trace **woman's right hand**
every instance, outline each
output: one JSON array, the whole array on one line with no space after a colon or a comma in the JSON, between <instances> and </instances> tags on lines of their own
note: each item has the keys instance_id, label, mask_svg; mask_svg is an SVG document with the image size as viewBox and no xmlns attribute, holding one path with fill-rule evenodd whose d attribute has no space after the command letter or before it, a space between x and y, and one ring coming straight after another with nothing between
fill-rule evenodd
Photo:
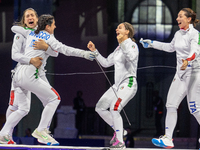
<instances>
[{"instance_id":1,"label":"woman's right hand","mask_svg":"<svg viewBox=\"0 0 200 150\"><path fill-rule=\"evenodd\" d=\"M93 42L89 41L87 45L87 48L92 51L95 51L96 50L95 46Z\"/></svg>"},{"instance_id":2,"label":"woman's right hand","mask_svg":"<svg viewBox=\"0 0 200 150\"><path fill-rule=\"evenodd\" d=\"M41 57L34 57L36 58L31 58L30 63L31 64L35 66L36 68L40 68L41 64L42 66L42 61L40 61L44 59Z\"/></svg>"},{"instance_id":3,"label":"woman's right hand","mask_svg":"<svg viewBox=\"0 0 200 150\"><path fill-rule=\"evenodd\" d=\"M145 48L152 48L153 46L152 47L153 41L149 39L142 40L144 39L142 38L141 37L140 42L143 46Z\"/></svg>"},{"instance_id":4,"label":"woman's right hand","mask_svg":"<svg viewBox=\"0 0 200 150\"><path fill-rule=\"evenodd\" d=\"M49 45L43 40L42 39L38 39L38 41L35 41L33 44L34 50L39 50L37 49L42 50L48 51L47 50Z\"/></svg>"}]
</instances>

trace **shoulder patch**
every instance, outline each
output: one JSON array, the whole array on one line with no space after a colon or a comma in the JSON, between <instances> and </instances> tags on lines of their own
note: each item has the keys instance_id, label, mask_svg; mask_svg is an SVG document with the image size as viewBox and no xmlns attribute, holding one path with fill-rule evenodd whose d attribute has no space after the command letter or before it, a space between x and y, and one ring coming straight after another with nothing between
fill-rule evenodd
<instances>
[{"instance_id":1,"label":"shoulder patch","mask_svg":"<svg viewBox=\"0 0 200 150\"><path fill-rule=\"evenodd\" d=\"M18 40L20 37L21 36L16 36L16 40Z\"/></svg>"},{"instance_id":2,"label":"shoulder patch","mask_svg":"<svg viewBox=\"0 0 200 150\"><path fill-rule=\"evenodd\" d=\"M135 48L135 45L132 45L132 48Z\"/></svg>"}]
</instances>

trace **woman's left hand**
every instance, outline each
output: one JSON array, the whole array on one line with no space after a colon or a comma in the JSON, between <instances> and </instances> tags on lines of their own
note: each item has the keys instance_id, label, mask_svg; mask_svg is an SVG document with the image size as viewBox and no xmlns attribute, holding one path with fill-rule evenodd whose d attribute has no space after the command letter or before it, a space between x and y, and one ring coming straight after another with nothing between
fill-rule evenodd
<instances>
[{"instance_id":1,"label":"woman's left hand","mask_svg":"<svg viewBox=\"0 0 200 150\"><path fill-rule=\"evenodd\" d=\"M188 61L183 59L182 58L183 65L182 63L181 70L185 70L186 69L188 65Z\"/></svg>"},{"instance_id":2,"label":"woman's left hand","mask_svg":"<svg viewBox=\"0 0 200 150\"><path fill-rule=\"evenodd\" d=\"M87 45L87 48L92 51L95 51L96 49L94 43L91 41L89 41Z\"/></svg>"},{"instance_id":3,"label":"woman's left hand","mask_svg":"<svg viewBox=\"0 0 200 150\"><path fill-rule=\"evenodd\" d=\"M121 34L117 35L117 39L119 44L123 41L123 35L120 33Z\"/></svg>"}]
</instances>

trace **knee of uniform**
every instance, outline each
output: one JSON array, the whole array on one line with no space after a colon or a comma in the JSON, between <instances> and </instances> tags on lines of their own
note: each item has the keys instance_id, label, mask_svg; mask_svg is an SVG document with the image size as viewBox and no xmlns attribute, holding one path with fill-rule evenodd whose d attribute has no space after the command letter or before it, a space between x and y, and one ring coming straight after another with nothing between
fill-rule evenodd
<instances>
[{"instance_id":1,"label":"knee of uniform","mask_svg":"<svg viewBox=\"0 0 200 150\"><path fill-rule=\"evenodd\" d=\"M45 105L44 103L42 104L46 106L48 104L58 105L57 106L60 104L61 100L56 98L52 100L47 102Z\"/></svg>"},{"instance_id":2,"label":"knee of uniform","mask_svg":"<svg viewBox=\"0 0 200 150\"><path fill-rule=\"evenodd\" d=\"M59 105L61 101L61 99L56 99L56 104Z\"/></svg>"},{"instance_id":3,"label":"knee of uniform","mask_svg":"<svg viewBox=\"0 0 200 150\"><path fill-rule=\"evenodd\" d=\"M61 100L61 98L57 91L52 87L51 90L56 94L57 98L57 100Z\"/></svg>"},{"instance_id":4,"label":"knee of uniform","mask_svg":"<svg viewBox=\"0 0 200 150\"><path fill-rule=\"evenodd\" d=\"M45 101L46 102L42 102L43 107L44 107L49 103Z\"/></svg>"},{"instance_id":5,"label":"knee of uniform","mask_svg":"<svg viewBox=\"0 0 200 150\"><path fill-rule=\"evenodd\" d=\"M101 109L96 106L95 109L96 112L98 113L100 110Z\"/></svg>"},{"instance_id":6,"label":"knee of uniform","mask_svg":"<svg viewBox=\"0 0 200 150\"><path fill-rule=\"evenodd\" d=\"M167 107L165 108L177 108L178 110L179 104L175 103L172 102L174 101L170 102L172 101L168 102L167 102L165 106Z\"/></svg>"},{"instance_id":7,"label":"knee of uniform","mask_svg":"<svg viewBox=\"0 0 200 150\"><path fill-rule=\"evenodd\" d=\"M29 109L25 110L17 110L20 115L24 117L25 116L29 113L30 109L28 110Z\"/></svg>"},{"instance_id":8,"label":"knee of uniform","mask_svg":"<svg viewBox=\"0 0 200 150\"><path fill-rule=\"evenodd\" d=\"M12 105L9 105L8 109L10 109L11 111L15 111L19 108Z\"/></svg>"},{"instance_id":9,"label":"knee of uniform","mask_svg":"<svg viewBox=\"0 0 200 150\"><path fill-rule=\"evenodd\" d=\"M109 104L104 101L105 102L101 101L97 101L99 102L96 104L95 110L96 112L103 111L107 110L109 108Z\"/></svg>"},{"instance_id":10,"label":"knee of uniform","mask_svg":"<svg viewBox=\"0 0 200 150\"><path fill-rule=\"evenodd\" d=\"M54 102L54 104L59 105L61 101L62 100L55 99Z\"/></svg>"},{"instance_id":11,"label":"knee of uniform","mask_svg":"<svg viewBox=\"0 0 200 150\"><path fill-rule=\"evenodd\" d=\"M168 112L177 112L177 108L175 107L166 107Z\"/></svg>"},{"instance_id":12,"label":"knee of uniform","mask_svg":"<svg viewBox=\"0 0 200 150\"><path fill-rule=\"evenodd\" d=\"M123 108L120 106L121 107L116 107L118 108L114 107L110 108L110 111L117 112L119 112L120 113Z\"/></svg>"},{"instance_id":13,"label":"knee of uniform","mask_svg":"<svg viewBox=\"0 0 200 150\"><path fill-rule=\"evenodd\" d=\"M116 118L121 117L120 112L113 109L109 111L111 112L111 114L113 118L114 119L118 119Z\"/></svg>"},{"instance_id":14,"label":"knee of uniform","mask_svg":"<svg viewBox=\"0 0 200 150\"><path fill-rule=\"evenodd\" d=\"M117 109L110 109L110 112L113 113L120 113L121 110Z\"/></svg>"},{"instance_id":15,"label":"knee of uniform","mask_svg":"<svg viewBox=\"0 0 200 150\"><path fill-rule=\"evenodd\" d=\"M105 109L101 108L96 106L95 109L95 110L98 114L103 111L105 111Z\"/></svg>"}]
</instances>

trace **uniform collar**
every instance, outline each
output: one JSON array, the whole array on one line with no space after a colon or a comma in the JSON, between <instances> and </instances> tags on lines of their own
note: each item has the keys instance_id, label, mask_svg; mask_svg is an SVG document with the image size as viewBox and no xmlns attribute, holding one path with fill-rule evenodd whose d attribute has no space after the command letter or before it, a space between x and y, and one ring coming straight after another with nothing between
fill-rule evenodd
<instances>
[{"instance_id":1,"label":"uniform collar","mask_svg":"<svg viewBox=\"0 0 200 150\"><path fill-rule=\"evenodd\" d=\"M189 30L190 32L190 29L194 28L193 24L189 24L189 28L185 30L184 29L180 29L181 33L186 34Z\"/></svg>"},{"instance_id":2,"label":"uniform collar","mask_svg":"<svg viewBox=\"0 0 200 150\"><path fill-rule=\"evenodd\" d=\"M128 38L121 43L127 43L128 41L132 41L131 38ZM120 44L119 43L119 45L120 45Z\"/></svg>"}]
</instances>

